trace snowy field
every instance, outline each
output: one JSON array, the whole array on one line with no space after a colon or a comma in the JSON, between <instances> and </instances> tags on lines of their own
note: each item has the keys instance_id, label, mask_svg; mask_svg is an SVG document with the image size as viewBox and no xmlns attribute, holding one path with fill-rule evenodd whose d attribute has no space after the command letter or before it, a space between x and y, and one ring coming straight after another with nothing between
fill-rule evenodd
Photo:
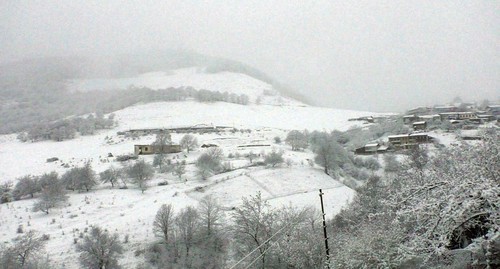
<instances>
[{"instance_id":1,"label":"snowy field","mask_svg":"<svg viewBox=\"0 0 500 269\"><path fill-rule=\"evenodd\" d=\"M189 205L197 206L199 200L208 195L215 195L228 214L241 203L241 198L259 193L274 207L288 206L303 207L310 206L320 209L318 189L323 189L327 217L332 217L353 198L355 191L324 174L320 167L312 167L307 163L315 156L311 151L295 152L285 143L276 144L274 138L278 136L284 141L289 130L330 131L335 129L344 130L361 124L347 119L377 114L365 112L321 108L303 105L299 102L277 96L267 96L266 102L260 104L240 105L227 103L167 102L140 104L114 112L118 124L115 128L101 131L91 136L80 136L74 139L60 142L46 141L31 143L22 143L16 140L16 135L0 135L0 182L14 181L19 177L30 174L37 175L53 171L63 174L70 167L78 167L89 161L96 172L100 172L112 166L120 169L124 164L107 155L112 152L113 156L132 153L134 144L150 144L155 140L154 134L136 138L116 134L130 129L190 126L200 124L250 129L251 132L226 132L206 134L194 134L200 145L206 143L217 144L224 152L224 162L229 162L235 170L202 180L196 177L194 163L203 150L199 148L188 154L184 152L167 155L173 161L187 161L186 173L181 180L170 174L157 173L144 194L133 186L128 189L111 189L110 185L104 184L87 193L71 192L68 203L48 214L30 211L36 199L27 199L0 205L0 243L7 242L18 235L16 231L20 224L25 230L34 229L50 236L47 246L47 252L55 263L56 268L78 268L74 240L91 225L98 225L120 234L122 240L128 234L130 243L125 244L125 256L119 261L127 268L134 267L143 257L135 257L134 251L143 248L153 240L152 223L158 208L165 203L171 203L177 211ZM206 74L190 69L168 73L144 75L144 86L159 88L170 86L188 86L247 94L254 100L263 95L263 91L272 89L269 85L240 74ZM251 151L260 156L256 160L262 160L262 155L274 149L284 151L284 158L289 160L290 167L284 164L278 168L249 167L250 161L243 156ZM102 81L81 81L75 82L74 89L89 89L89 84L104 85ZM242 148L237 146L250 144L264 144L271 145L264 147ZM172 134L173 143L178 143L184 134ZM140 156L151 163L154 156ZM51 157L58 157L58 161L46 162ZM158 183L167 181L168 185L158 187ZM130 80L112 82L130 84ZM228 159L228 153L235 156ZM141 86L134 80L134 85Z\"/></svg>"}]
</instances>

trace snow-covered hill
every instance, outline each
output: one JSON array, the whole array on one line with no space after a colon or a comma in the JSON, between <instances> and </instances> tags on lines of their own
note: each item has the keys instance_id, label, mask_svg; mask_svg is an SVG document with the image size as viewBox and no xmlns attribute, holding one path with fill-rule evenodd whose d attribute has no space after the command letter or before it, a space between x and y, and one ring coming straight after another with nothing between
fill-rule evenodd
<instances>
[{"instance_id":1,"label":"snow-covered hill","mask_svg":"<svg viewBox=\"0 0 500 269\"><path fill-rule=\"evenodd\" d=\"M265 96L264 91L273 90L270 85L240 74L227 73L207 74L188 70L176 71L175 75L155 74L140 77L145 86L156 88L187 86L249 95L253 101L260 97L268 100L259 104L242 105L226 103L201 103L193 101L140 104L114 112L118 124L115 128L99 132L92 136L81 136L71 140L59 142L47 141L32 143L22 143L16 140L15 135L0 135L0 182L13 181L17 178L29 174L38 175L52 171L62 174L70 167L80 166L89 160L94 170L100 172L112 166L119 168L124 165L107 154L118 155L132 153L134 144L150 144L155 140L154 135L129 137L117 134L130 129L190 126L199 124L234 127L245 131L228 131L220 133L195 134L200 144L209 143L219 145L227 157L230 153L233 157L224 159L233 166L233 171L216 175L206 180L196 178L194 162L204 150L200 148L190 153L170 154L168 158L175 161L185 160L187 164L187 174L180 180L172 175L157 173L145 195L133 187L125 190L112 188L105 184L87 193L71 193L69 203L47 215L30 211L35 199L27 199L0 205L0 242L6 242L18 235L16 231L20 224L26 229L34 229L51 236L46 249L58 268L77 268L77 255L74 248L74 240L88 225L98 225L130 237L122 263L126 268L133 267L140 257L134 257L134 251L153 240L152 223L157 210L164 203L172 203L176 209L195 204L206 195L215 195L227 211L240 204L241 198L258 192L274 206L290 205L319 207L318 189L324 189L326 213L330 218L343 207L354 195L354 191L323 173L320 167L311 167L308 161L315 157L310 151L294 152L284 143L276 144L274 138L278 136L284 140L289 130L345 130L361 123L347 119L373 115L373 113L314 107L277 95ZM284 158L289 160L289 165L278 168L249 167L249 161L244 156L251 151L261 155L274 149L285 151ZM91 89L92 81L79 81L74 84L75 89ZM141 85L137 80L124 79L111 82L115 83ZM172 134L173 143L178 143L184 134ZM246 148L238 146L251 144L270 145L262 147ZM148 162L152 162L153 156L140 156ZM158 186L158 182L168 181L167 186ZM58 157L58 161L46 162L51 157ZM99 82L99 87L111 81Z\"/></svg>"},{"instance_id":2,"label":"snow-covered hill","mask_svg":"<svg viewBox=\"0 0 500 269\"><path fill-rule=\"evenodd\" d=\"M281 96L280 93L269 84L244 74L230 72L206 73L205 68L193 67L166 71L145 73L138 76L132 77L108 79L84 79L72 80L67 83L69 90L83 92L95 90L117 90L126 89L131 86L138 87L146 87L154 90L170 88L192 87L197 90L206 90L232 93L237 94L245 94L250 97L250 102L254 103L257 101L262 104L287 105L305 105L300 102L287 97Z\"/></svg>"}]
</instances>

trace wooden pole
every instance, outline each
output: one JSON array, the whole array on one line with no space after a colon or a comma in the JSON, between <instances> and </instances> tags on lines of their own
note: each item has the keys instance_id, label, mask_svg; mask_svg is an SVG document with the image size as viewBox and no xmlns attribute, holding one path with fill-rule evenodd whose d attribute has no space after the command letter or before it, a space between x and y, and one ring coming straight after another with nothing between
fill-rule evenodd
<instances>
[{"instance_id":1,"label":"wooden pole","mask_svg":"<svg viewBox=\"0 0 500 269\"><path fill-rule=\"evenodd\" d=\"M325 243L327 266L329 268L330 268L329 263L329 250L327 233L326 224L325 214L323 200L323 194L322 189L319 189L319 193L321 204L322 215L323 221L324 242Z\"/></svg>"}]
</instances>

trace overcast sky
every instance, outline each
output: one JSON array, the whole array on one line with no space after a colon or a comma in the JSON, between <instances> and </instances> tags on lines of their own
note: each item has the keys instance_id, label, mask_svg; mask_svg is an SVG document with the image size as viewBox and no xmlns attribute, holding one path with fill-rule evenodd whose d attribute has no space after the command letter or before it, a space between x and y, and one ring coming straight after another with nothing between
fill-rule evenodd
<instances>
[{"instance_id":1,"label":"overcast sky","mask_svg":"<svg viewBox=\"0 0 500 269\"><path fill-rule=\"evenodd\" d=\"M233 59L249 64L292 86L322 105L335 107L379 111L399 111L415 106L450 101L458 95L465 100L499 99L500 92L500 1L331 1L272 1L268 0L254 1L171 1L92 1L86 0L38 1L0 0L0 57L2 61L34 56L140 52L144 50L172 48L193 50L201 53Z\"/></svg>"}]
</instances>

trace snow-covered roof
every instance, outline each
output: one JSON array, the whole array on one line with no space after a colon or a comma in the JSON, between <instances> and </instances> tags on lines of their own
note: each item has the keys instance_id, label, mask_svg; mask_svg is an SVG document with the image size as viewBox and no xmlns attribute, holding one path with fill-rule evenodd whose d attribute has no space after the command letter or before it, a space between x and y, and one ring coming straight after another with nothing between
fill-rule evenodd
<instances>
[{"instance_id":1,"label":"snow-covered roof","mask_svg":"<svg viewBox=\"0 0 500 269\"><path fill-rule=\"evenodd\" d=\"M389 135L388 138L396 138L407 137L410 135L406 134L401 134L403 135Z\"/></svg>"},{"instance_id":2,"label":"snow-covered roof","mask_svg":"<svg viewBox=\"0 0 500 269\"><path fill-rule=\"evenodd\" d=\"M381 146L377 149L380 150L387 150L388 148L388 146L384 145L382 146Z\"/></svg>"},{"instance_id":3,"label":"snow-covered roof","mask_svg":"<svg viewBox=\"0 0 500 269\"><path fill-rule=\"evenodd\" d=\"M421 118L431 119L435 117L439 117L439 114L434 114L432 115L422 115L418 117Z\"/></svg>"},{"instance_id":4,"label":"snow-covered roof","mask_svg":"<svg viewBox=\"0 0 500 269\"><path fill-rule=\"evenodd\" d=\"M416 116L414 115L405 115L407 116L403 116L403 118L412 118Z\"/></svg>"},{"instance_id":5,"label":"snow-covered roof","mask_svg":"<svg viewBox=\"0 0 500 269\"><path fill-rule=\"evenodd\" d=\"M379 145L379 143L368 143L370 144L366 144L365 147L375 147Z\"/></svg>"},{"instance_id":6,"label":"snow-covered roof","mask_svg":"<svg viewBox=\"0 0 500 269\"><path fill-rule=\"evenodd\" d=\"M426 136L429 134L425 133L414 133L410 134L410 136Z\"/></svg>"},{"instance_id":7,"label":"snow-covered roof","mask_svg":"<svg viewBox=\"0 0 500 269\"><path fill-rule=\"evenodd\" d=\"M415 125L423 124L427 123L424 121L420 121L412 123Z\"/></svg>"},{"instance_id":8,"label":"snow-covered roof","mask_svg":"<svg viewBox=\"0 0 500 269\"><path fill-rule=\"evenodd\" d=\"M452 108L456 108L456 106L447 105L445 106L436 106L433 108L437 109Z\"/></svg>"}]
</instances>

